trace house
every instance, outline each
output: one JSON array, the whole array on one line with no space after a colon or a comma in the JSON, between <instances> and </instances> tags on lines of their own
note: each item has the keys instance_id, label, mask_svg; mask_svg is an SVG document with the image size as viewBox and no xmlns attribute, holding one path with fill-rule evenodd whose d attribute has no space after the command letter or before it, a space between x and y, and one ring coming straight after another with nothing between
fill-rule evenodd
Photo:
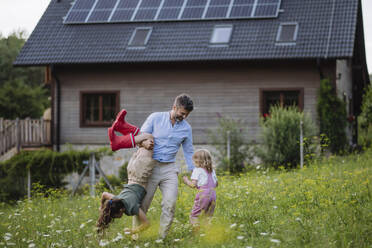
<instances>
[{"instance_id":1,"label":"house","mask_svg":"<svg viewBox=\"0 0 372 248\"><path fill-rule=\"evenodd\" d=\"M122 107L128 110L127 119L140 126L151 112L170 110L174 97L183 92L190 94L195 101L195 109L188 119L193 128L193 137L195 145L208 143L207 128L216 127L218 115L225 115L243 120L248 128L246 140L259 140L259 117L268 111L270 104L280 102L284 104L296 104L316 120L316 108L317 92L322 78L329 78L336 87L338 95L347 103L348 115L359 115L363 89L370 83L366 65L361 0L313 0L309 1L287 0L52 0L14 63L17 66L46 66L46 77L50 78L52 93L53 144L58 149L68 143L75 145L108 145L107 128Z\"/></svg>"}]
</instances>

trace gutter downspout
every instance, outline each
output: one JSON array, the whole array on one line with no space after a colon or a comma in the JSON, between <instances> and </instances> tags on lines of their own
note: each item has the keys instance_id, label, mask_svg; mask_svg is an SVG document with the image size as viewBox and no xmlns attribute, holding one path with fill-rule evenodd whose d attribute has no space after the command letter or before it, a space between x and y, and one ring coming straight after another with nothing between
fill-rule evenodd
<instances>
[{"instance_id":1,"label":"gutter downspout","mask_svg":"<svg viewBox=\"0 0 372 248\"><path fill-rule=\"evenodd\" d=\"M51 68L52 77L54 78L56 85L56 112L57 110L56 117L56 149L59 153L60 149L60 112L61 106L60 102L61 100L61 96L60 91L61 93L60 85L60 81L57 75L56 70L54 65L52 65Z\"/></svg>"}]
</instances>

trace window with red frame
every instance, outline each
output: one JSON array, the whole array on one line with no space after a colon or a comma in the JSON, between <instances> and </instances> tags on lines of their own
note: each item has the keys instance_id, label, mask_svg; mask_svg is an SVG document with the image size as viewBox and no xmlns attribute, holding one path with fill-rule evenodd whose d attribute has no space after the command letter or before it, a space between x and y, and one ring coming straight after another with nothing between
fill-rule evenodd
<instances>
[{"instance_id":1,"label":"window with red frame","mask_svg":"<svg viewBox=\"0 0 372 248\"><path fill-rule=\"evenodd\" d=\"M81 103L81 107L80 122L81 126L101 126L103 127L110 126L115 117L115 115L119 110L119 92L81 92L81 96L80 99Z\"/></svg>"},{"instance_id":2,"label":"window with red frame","mask_svg":"<svg viewBox=\"0 0 372 248\"><path fill-rule=\"evenodd\" d=\"M261 113L264 117L268 117L269 115L270 107L276 105L277 105L284 107L293 106L298 106L300 110L303 110L303 90L301 89L295 89L285 90L277 89L273 90L270 89L266 90L261 90Z\"/></svg>"}]
</instances>

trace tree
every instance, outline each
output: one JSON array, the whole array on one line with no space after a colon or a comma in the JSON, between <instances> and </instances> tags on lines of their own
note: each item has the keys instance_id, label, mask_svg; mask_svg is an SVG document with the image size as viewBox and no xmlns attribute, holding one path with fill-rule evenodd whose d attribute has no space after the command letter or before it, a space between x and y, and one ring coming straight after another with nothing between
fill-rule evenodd
<instances>
[{"instance_id":1,"label":"tree","mask_svg":"<svg viewBox=\"0 0 372 248\"><path fill-rule=\"evenodd\" d=\"M31 86L26 84L19 79L15 79L6 83L1 87L0 92L0 116L7 119L24 118L28 117L33 118L38 118L42 116L43 112L50 103L46 97L46 89L42 88L42 86Z\"/></svg>"},{"instance_id":2,"label":"tree","mask_svg":"<svg viewBox=\"0 0 372 248\"><path fill-rule=\"evenodd\" d=\"M17 117L23 118L27 117L38 118L42 115L44 110L48 107L49 103L48 98L49 93L43 84L43 70L39 67L14 67L13 63L25 42L25 31L19 31L11 34L7 37L2 37L0 34L0 117L8 119L13 119Z\"/></svg>"}]
</instances>

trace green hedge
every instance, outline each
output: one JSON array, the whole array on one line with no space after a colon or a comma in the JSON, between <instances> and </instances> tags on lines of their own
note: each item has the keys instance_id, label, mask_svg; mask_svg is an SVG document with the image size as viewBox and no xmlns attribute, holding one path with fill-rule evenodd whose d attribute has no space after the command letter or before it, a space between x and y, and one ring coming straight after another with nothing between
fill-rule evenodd
<instances>
[{"instance_id":1,"label":"green hedge","mask_svg":"<svg viewBox=\"0 0 372 248\"><path fill-rule=\"evenodd\" d=\"M89 160L90 153L94 152L97 159L105 153L105 150L93 151L86 150L80 151L69 150L61 153L46 149L42 150L34 151L22 151L10 159L1 163L0 164L0 202L7 202L22 199L27 193L27 171L30 169L32 183L37 183L47 188L58 188L63 187L66 183L63 182L64 177L68 174L75 172L81 173L85 166L83 163L84 160Z\"/></svg>"}]
</instances>

